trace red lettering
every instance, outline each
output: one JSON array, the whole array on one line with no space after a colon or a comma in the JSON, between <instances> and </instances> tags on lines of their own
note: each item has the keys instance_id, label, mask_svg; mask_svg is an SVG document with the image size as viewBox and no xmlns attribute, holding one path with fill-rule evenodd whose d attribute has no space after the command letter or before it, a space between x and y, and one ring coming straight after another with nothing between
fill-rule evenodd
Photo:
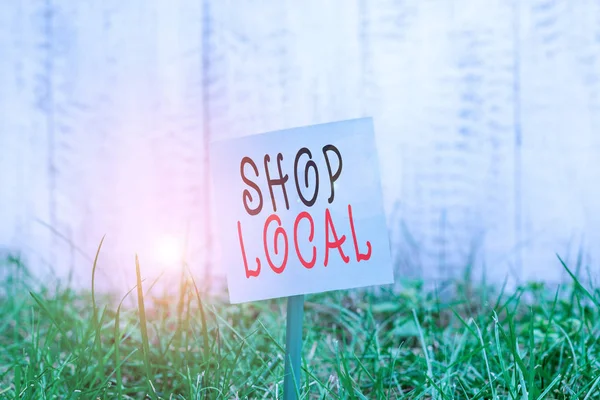
<instances>
[{"instance_id":1,"label":"red lettering","mask_svg":"<svg viewBox=\"0 0 600 400\"><path fill-rule=\"evenodd\" d=\"M328 265L329 254L329 250L332 249L337 248L343 261L348 264L350 258L343 253L342 244L346 241L346 236L342 235L339 240L328 208L326 208L325 215L325 253L324 266ZM329 228L331 228L332 235L334 239L333 243L329 241Z\"/></svg>"},{"instance_id":2,"label":"red lettering","mask_svg":"<svg viewBox=\"0 0 600 400\"><path fill-rule=\"evenodd\" d=\"M248 264L244 245L242 235L241 224L239 220L237 224L238 230L238 235L243 258L246 276L247 278L259 276L261 269L261 263L259 257L256 258L257 266L257 270L251 270L248 268Z\"/></svg>"},{"instance_id":3,"label":"red lettering","mask_svg":"<svg viewBox=\"0 0 600 400\"><path fill-rule=\"evenodd\" d=\"M300 252L298 242L298 229L299 223L301 219L305 218L309 221L310 225L310 232L308 240L312 242L314 235L314 222L310 214L306 211L302 211L295 220L294 227L294 239L295 249L298 257L300 261L305 268L310 269L315 265L316 261L316 248L317 247L313 246L312 254L312 258L309 262L305 261Z\"/></svg>"},{"instance_id":4,"label":"red lettering","mask_svg":"<svg viewBox=\"0 0 600 400\"><path fill-rule=\"evenodd\" d=\"M281 225L281 219L275 214L271 214L267 219L264 226L263 235L263 240L265 253L268 263L273 271L280 275L283 272L286 266L288 255L288 239L285 230ZM276 255L279 254L278 247L278 236L283 235L285 246L284 255L283 260L281 266L278 267L274 265L270 257L267 242L267 235L268 227L272 221L277 222L278 226L275 231L274 238L274 251Z\"/></svg>"},{"instance_id":5,"label":"red lettering","mask_svg":"<svg viewBox=\"0 0 600 400\"><path fill-rule=\"evenodd\" d=\"M358 243L354 225L351 206L349 203L348 207L348 211L351 230L355 251L357 262L364 260L369 260L371 256L372 247L369 241L366 242L367 250L367 254L361 254L358 249Z\"/></svg>"}]
</instances>

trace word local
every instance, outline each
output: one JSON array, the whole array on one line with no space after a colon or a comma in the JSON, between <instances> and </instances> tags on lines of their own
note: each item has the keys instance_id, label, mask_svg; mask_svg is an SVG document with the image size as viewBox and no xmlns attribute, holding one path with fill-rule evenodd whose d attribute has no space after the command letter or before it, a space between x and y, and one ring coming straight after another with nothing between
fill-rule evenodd
<instances>
[{"instance_id":1,"label":"word local","mask_svg":"<svg viewBox=\"0 0 600 400\"><path fill-rule=\"evenodd\" d=\"M264 255L270 267L275 273L280 274L285 270L288 261L289 247L288 234L282 224L280 217L276 214L277 208L273 188L280 185L282 191L286 210L290 210L286 187L289 178L287 174L283 175L281 163L283 156L280 152L277 156L277 165L278 177L272 178L268 168L270 157L267 153L264 157L264 169L274 213L269 215L264 222L263 235ZM318 167L313 159L311 151L304 146L297 152L294 163L294 178L298 196L305 206L311 207L315 204L319 190L319 174ZM296 257L305 268L310 269L315 266L317 259L317 246L313 245L310 258L305 257L300 250L300 241L302 240L312 244L314 238L315 224L313 217L309 211L302 211L295 218L293 229L293 240ZM259 203L253 207L254 196L248 188L243 191L243 201L246 212L251 216L257 216L263 209L263 195L258 184L249 178L246 174L245 168L248 164L252 169L256 178L261 178L255 162L249 157L244 157L240 164L240 174L244 183L254 190ZM329 208L325 208L323 225L325 230L323 266L328 267L330 250L337 249L342 260L346 264L350 262L350 257L344 253L342 246L346 240L346 235L338 236ZM330 144L323 147L322 151L327 168L330 189L329 204L333 203L335 196L334 184L340 177L343 166L341 154L335 146ZM366 253L360 253L352 212L352 206L348 204L347 209L349 225L353 242L356 262L370 260L372 249L370 241L366 241ZM256 269L250 269L244 244L241 221L237 221L238 236L247 278L259 276L261 271L261 258L255 257ZM299 183L299 161L304 156L308 157L304 170L304 187L309 188L309 173L311 169L315 176L314 191L310 197L305 197ZM280 255L279 242L283 239L283 258L280 265L276 265L273 261L268 247L268 233L271 223L277 224L273 238L275 255ZM299 223L305 219L309 224L310 232L307 238L299 238L298 231ZM334 153L338 160L338 167L333 173L328 153Z\"/></svg>"}]
</instances>

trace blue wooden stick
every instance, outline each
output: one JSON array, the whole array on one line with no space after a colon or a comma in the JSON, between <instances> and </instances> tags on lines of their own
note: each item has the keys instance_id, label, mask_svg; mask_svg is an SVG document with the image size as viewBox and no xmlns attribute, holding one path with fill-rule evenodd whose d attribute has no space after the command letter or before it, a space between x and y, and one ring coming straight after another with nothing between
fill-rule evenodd
<instances>
[{"instance_id":1,"label":"blue wooden stick","mask_svg":"<svg viewBox=\"0 0 600 400\"><path fill-rule=\"evenodd\" d=\"M298 398L297 393L299 392L301 383L300 379L301 365L302 333L304 304L304 295L288 296L287 307L286 346L285 359L284 392L284 400L295 400Z\"/></svg>"}]
</instances>

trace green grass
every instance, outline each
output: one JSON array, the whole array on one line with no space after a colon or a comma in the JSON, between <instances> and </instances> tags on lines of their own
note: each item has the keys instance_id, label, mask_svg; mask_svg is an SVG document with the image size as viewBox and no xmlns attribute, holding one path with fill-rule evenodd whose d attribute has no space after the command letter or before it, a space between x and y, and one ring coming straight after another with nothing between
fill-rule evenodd
<instances>
[{"instance_id":1,"label":"green grass","mask_svg":"<svg viewBox=\"0 0 600 400\"><path fill-rule=\"evenodd\" d=\"M552 290L541 284L530 284L509 293L457 282L442 290L426 290L419 283L405 284L403 291L341 291L306 297L301 396L313 399L597 399L600 394L599 328L600 321L598 292L586 287L573 276L572 283ZM12 258L2 266L7 271L20 271L4 284L5 295L0 299L0 398L47 399L184 399L281 398L284 366L285 301L279 300L232 306L204 297L191 276L183 274L178 295L170 298L153 294L151 282L143 281L143 265L136 265L139 284L128 293L125 301L64 289L54 293L43 289L30 292L25 267Z\"/></svg>"}]
</instances>

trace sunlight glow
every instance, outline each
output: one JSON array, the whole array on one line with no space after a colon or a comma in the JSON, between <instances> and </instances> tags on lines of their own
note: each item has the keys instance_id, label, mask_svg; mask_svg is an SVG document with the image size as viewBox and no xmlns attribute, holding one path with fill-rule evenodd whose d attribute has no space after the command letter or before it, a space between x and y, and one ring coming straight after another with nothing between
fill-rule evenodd
<instances>
[{"instance_id":1,"label":"sunlight glow","mask_svg":"<svg viewBox=\"0 0 600 400\"><path fill-rule=\"evenodd\" d=\"M173 266L177 265L181 263L183 259L183 246L180 240L174 236L167 235L162 237L157 241L155 249L156 249L156 258L159 263L167 265Z\"/></svg>"}]
</instances>

